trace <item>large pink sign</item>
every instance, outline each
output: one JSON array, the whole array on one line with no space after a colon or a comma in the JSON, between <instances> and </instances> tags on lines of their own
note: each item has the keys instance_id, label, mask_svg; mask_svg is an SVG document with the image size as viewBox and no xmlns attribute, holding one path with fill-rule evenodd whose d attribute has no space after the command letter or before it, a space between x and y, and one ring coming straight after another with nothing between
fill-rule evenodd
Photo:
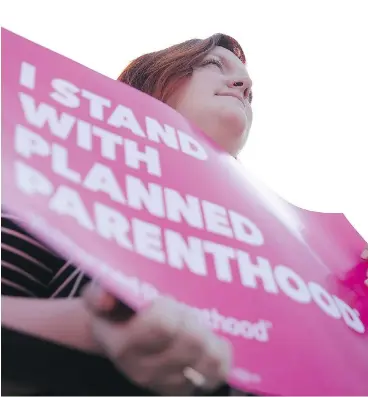
<instances>
[{"instance_id":1,"label":"large pink sign","mask_svg":"<svg viewBox=\"0 0 368 397\"><path fill-rule=\"evenodd\" d=\"M92 276L100 278L102 283L133 308L137 310L159 294L170 295L196 313L200 319L233 343L235 355L229 383L240 389L269 394L363 395L368 393L368 290L364 285L367 267L358 257L366 244L342 214L318 214L302 210L287 203L259 183L232 158L217 147L193 125L166 105L132 88L112 80L7 31L2 29L3 61L2 65L3 135L3 205L23 219L26 226L62 254L73 258L76 264Z\"/></svg>"}]
</instances>

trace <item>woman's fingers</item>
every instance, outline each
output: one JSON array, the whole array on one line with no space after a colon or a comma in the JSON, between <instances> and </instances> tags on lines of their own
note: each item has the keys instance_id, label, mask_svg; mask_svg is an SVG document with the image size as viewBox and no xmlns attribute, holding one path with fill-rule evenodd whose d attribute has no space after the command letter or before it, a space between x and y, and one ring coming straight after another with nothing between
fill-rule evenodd
<instances>
[{"instance_id":1,"label":"woman's fingers","mask_svg":"<svg viewBox=\"0 0 368 397\"><path fill-rule=\"evenodd\" d=\"M203 352L200 358L194 366L193 369L203 376L204 383L198 386L205 390L212 390L218 388L223 383L225 383L231 367L232 355L232 351L231 344L226 340L215 336L208 339L206 348Z\"/></svg>"},{"instance_id":2,"label":"woman's fingers","mask_svg":"<svg viewBox=\"0 0 368 397\"><path fill-rule=\"evenodd\" d=\"M194 367L203 355L203 351L206 350L206 345L213 335L210 331L202 326L195 317L183 310L179 316L178 331L170 346L160 353L150 357L147 359L154 370L153 379L156 390L160 387L159 381L165 378L165 389L168 394L191 394L195 386L185 375L185 371L188 366ZM177 316L177 311L174 316Z\"/></svg>"},{"instance_id":3,"label":"woman's fingers","mask_svg":"<svg viewBox=\"0 0 368 397\"><path fill-rule=\"evenodd\" d=\"M83 299L89 310L96 314L112 311L116 303L116 298L103 289L99 284L92 282L85 286L82 293Z\"/></svg>"},{"instance_id":4,"label":"woman's fingers","mask_svg":"<svg viewBox=\"0 0 368 397\"><path fill-rule=\"evenodd\" d=\"M149 356L155 354L159 354L169 348L177 337L181 327L182 317L180 307L173 301L169 299L160 297L149 307L141 311L133 318L128 322L125 329L129 333L131 346L141 355Z\"/></svg>"},{"instance_id":5,"label":"woman's fingers","mask_svg":"<svg viewBox=\"0 0 368 397\"><path fill-rule=\"evenodd\" d=\"M209 333L197 347L197 352L191 356L186 355L187 360L181 360L179 365L175 367L171 366L167 373L170 376L166 376L167 388L170 392L169 394L184 395L194 395L207 393L217 388L221 385L225 383L230 369L231 361L231 348L228 342L214 335Z\"/></svg>"},{"instance_id":6,"label":"woman's fingers","mask_svg":"<svg viewBox=\"0 0 368 397\"><path fill-rule=\"evenodd\" d=\"M201 324L188 312L175 302L169 299L161 298L156 301L148 308L139 312L125 321L112 321L105 313L113 311L109 294L87 290L85 294L86 306L91 313L93 334L105 353L125 375L137 384L160 394L190 394L199 386L203 386L207 391L225 381L231 355L228 344L219 338Z\"/></svg>"},{"instance_id":7,"label":"woman's fingers","mask_svg":"<svg viewBox=\"0 0 368 397\"><path fill-rule=\"evenodd\" d=\"M162 351L150 351L148 356L142 356L139 367L141 368L139 378L132 374L133 379L138 383L150 388L161 394L191 395L195 389L211 390L225 382L231 361L231 350L228 343L214 334L200 323L192 314L179 308L177 304L169 301L172 317L176 317L177 321L174 334L170 334L170 342L165 346L161 345ZM164 312L151 310L156 315L154 322ZM166 308L166 304L158 303L156 308ZM170 314L170 310L165 309L164 313ZM151 343L154 344L154 338Z\"/></svg>"},{"instance_id":8,"label":"woman's fingers","mask_svg":"<svg viewBox=\"0 0 368 397\"><path fill-rule=\"evenodd\" d=\"M111 294L102 288L98 283L92 282L86 286L83 290L82 295L85 304L88 309L93 313L98 316L103 317L112 321L125 321L132 317L135 313L131 308L125 305Z\"/></svg>"}]
</instances>

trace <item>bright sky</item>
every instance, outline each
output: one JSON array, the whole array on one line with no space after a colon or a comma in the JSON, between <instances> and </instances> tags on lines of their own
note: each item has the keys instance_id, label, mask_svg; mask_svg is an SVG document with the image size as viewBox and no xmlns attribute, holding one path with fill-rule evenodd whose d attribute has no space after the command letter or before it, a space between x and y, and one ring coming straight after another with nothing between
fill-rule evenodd
<instances>
[{"instance_id":1,"label":"bright sky","mask_svg":"<svg viewBox=\"0 0 368 397\"><path fill-rule=\"evenodd\" d=\"M323 212L343 212L368 242L368 33L367 14L368 2L364 0L298 0L219 1L215 0L143 0L139 1L115 0L1 0L0 21L2 26L35 42L49 48L114 79L129 61L143 53L159 49L193 37L203 38L217 32L227 33L235 37L243 47L249 62L249 68L254 84L254 122L249 142L241 157L242 162L285 199L303 208Z\"/></svg>"}]
</instances>

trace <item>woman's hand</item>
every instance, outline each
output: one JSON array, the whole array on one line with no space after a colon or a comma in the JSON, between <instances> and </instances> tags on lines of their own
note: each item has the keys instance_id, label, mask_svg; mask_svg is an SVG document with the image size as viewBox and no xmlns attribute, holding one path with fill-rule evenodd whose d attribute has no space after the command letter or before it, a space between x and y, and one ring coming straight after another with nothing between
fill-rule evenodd
<instances>
[{"instance_id":1,"label":"woman's hand","mask_svg":"<svg viewBox=\"0 0 368 397\"><path fill-rule=\"evenodd\" d=\"M118 302L109 294L97 286L91 284L85 289L84 298L87 309L92 317L91 324L93 336L103 351L114 363L117 368L135 383L142 387L163 395L191 395L197 387L207 391L213 390L225 382L231 364L231 351L230 344L225 340L218 337L172 300L160 298L148 308L134 315L121 308L119 318Z\"/></svg>"}]
</instances>

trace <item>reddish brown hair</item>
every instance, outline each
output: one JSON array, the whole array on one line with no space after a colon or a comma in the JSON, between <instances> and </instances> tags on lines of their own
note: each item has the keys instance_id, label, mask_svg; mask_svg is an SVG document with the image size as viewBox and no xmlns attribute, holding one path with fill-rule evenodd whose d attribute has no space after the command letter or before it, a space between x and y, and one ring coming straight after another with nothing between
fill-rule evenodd
<instances>
[{"instance_id":1,"label":"reddish brown hair","mask_svg":"<svg viewBox=\"0 0 368 397\"><path fill-rule=\"evenodd\" d=\"M117 79L164 102L166 102L172 92L175 88L177 82L181 79L190 76L193 70L214 47L219 46L226 48L232 52L245 64L246 60L243 50L237 41L231 37L223 34L216 34L206 39L194 39L186 41L157 52L146 54L136 59L129 64L120 75Z\"/></svg>"}]
</instances>

